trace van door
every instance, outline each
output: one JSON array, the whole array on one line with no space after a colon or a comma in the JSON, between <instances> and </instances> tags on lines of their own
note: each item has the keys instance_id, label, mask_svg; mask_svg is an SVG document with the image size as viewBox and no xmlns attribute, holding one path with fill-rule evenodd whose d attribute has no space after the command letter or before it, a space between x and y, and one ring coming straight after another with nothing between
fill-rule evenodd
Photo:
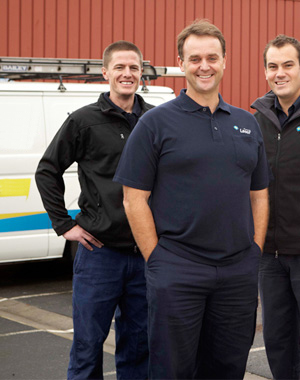
<instances>
[{"instance_id":1,"label":"van door","mask_svg":"<svg viewBox=\"0 0 300 380\"><path fill-rule=\"evenodd\" d=\"M0 93L0 262L24 260L45 257L48 253L48 236L49 220L45 212L35 184L34 175L38 162L46 147L42 97L42 92L15 92L5 91Z\"/></svg>"}]
</instances>

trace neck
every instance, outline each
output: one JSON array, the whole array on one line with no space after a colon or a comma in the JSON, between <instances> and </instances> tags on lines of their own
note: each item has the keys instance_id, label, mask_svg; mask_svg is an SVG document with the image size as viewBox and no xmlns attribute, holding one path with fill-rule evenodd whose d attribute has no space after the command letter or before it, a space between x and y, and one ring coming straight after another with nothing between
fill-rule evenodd
<instances>
[{"instance_id":1,"label":"neck","mask_svg":"<svg viewBox=\"0 0 300 380\"><path fill-rule=\"evenodd\" d=\"M129 113L131 113L133 109L134 103L134 94L133 94L129 96L117 96L111 93L110 93L109 97L114 104L121 108L125 111Z\"/></svg>"},{"instance_id":2,"label":"neck","mask_svg":"<svg viewBox=\"0 0 300 380\"><path fill-rule=\"evenodd\" d=\"M186 94L196 102L203 107L207 107L210 109L211 113L214 113L219 103L219 99L218 92L213 94L208 94L196 93L188 90L187 88Z\"/></svg>"}]
</instances>

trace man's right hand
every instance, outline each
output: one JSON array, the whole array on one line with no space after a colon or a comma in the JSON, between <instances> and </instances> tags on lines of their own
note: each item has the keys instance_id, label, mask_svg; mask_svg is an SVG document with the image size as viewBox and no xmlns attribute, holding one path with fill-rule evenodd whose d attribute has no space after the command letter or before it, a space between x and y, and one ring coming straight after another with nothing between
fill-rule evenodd
<instances>
[{"instance_id":1,"label":"man's right hand","mask_svg":"<svg viewBox=\"0 0 300 380\"><path fill-rule=\"evenodd\" d=\"M80 242L84 247L93 252L93 248L87 243L89 242L98 247L98 248L102 248L104 244L98 240L93 236L81 227L79 225L75 225L75 226L64 234L63 233L63 237L67 240Z\"/></svg>"}]
</instances>

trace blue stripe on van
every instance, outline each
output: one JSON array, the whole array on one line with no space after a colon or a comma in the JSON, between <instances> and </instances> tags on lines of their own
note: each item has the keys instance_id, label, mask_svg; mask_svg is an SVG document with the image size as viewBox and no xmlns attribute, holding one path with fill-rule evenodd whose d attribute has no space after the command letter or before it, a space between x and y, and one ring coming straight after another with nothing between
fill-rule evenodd
<instances>
[{"instance_id":1,"label":"blue stripe on van","mask_svg":"<svg viewBox=\"0 0 300 380\"><path fill-rule=\"evenodd\" d=\"M51 222L47 213L40 213L38 214L30 215L10 218L4 219L0 219L0 233L21 231L36 230L51 229ZM74 210L68 210L68 214L73 218L80 212L79 208Z\"/></svg>"}]
</instances>

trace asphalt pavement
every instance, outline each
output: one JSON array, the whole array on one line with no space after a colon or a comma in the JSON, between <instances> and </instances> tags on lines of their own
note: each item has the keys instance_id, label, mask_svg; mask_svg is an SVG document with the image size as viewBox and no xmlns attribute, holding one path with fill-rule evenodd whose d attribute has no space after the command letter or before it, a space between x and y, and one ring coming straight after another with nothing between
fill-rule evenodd
<instances>
[{"instance_id":1,"label":"asphalt pavement","mask_svg":"<svg viewBox=\"0 0 300 380\"><path fill-rule=\"evenodd\" d=\"M72 271L69 263L61 261L54 262L32 263L0 266L0 380L65 380L73 334L72 315ZM259 306L258 312L257 331L253 347L250 352L245 380L256 380L271 379L271 374L266 360L261 331L261 311ZM114 331L112 326L111 331L104 348L104 380L116 380L114 361Z\"/></svg>"}]
</instances>

